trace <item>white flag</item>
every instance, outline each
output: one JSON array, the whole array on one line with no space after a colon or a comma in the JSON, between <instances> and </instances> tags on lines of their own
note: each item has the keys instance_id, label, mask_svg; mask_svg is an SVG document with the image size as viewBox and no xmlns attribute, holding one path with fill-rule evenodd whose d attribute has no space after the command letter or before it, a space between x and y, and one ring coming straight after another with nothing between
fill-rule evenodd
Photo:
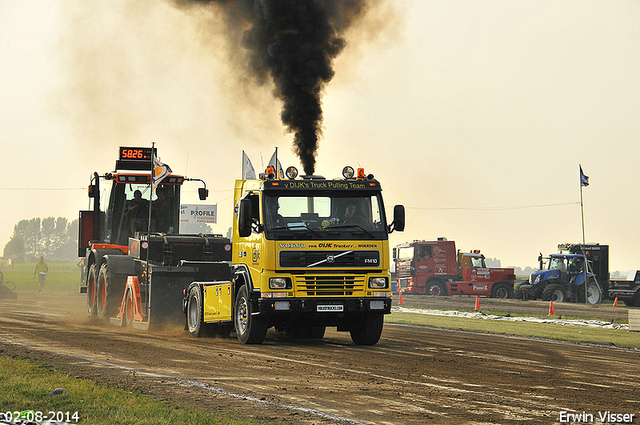
<instances>
[{"instance_id":1,"label":"white flag","mask_svg":"<svg viewBox=\"0 0 640 425\"><path fill-rule=\"evenodd\" d=\"M249 158L243 150L242 155L242 179L245 180L255 180L256 178L255 171Z\"/></svg>"},{"instance_id":2,"label":"white flag","mask_svg":"<svg viewBox=\"0 0 640 425\"><path fill-rule=\"evenodd\" d=\"M277 147L274 153L270 159L267 165L268 168L270 166L274 168L275 174L275 178L278 179L283 178L284 174L282 166L280 162L277 158Z\"/></svg>"},{"instance_id":3,"label":"white flag","mask_svg":"<svg viewBox=\"0 0 640 425\"><path fill-rule=\"evenodd\" d=\"M155 151L153 154L153 162L152 185L152 189L155 190L161 181L166 177L172 172L171 168L167 165L162 163L156 156Z\"/></svg>"}]
</instances>

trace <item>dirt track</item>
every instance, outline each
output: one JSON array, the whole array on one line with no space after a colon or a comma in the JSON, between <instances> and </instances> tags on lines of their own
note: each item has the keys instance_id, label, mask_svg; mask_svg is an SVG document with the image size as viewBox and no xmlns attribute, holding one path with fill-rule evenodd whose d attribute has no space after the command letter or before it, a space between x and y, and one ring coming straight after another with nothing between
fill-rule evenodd
<instances>
[{"instance_id":1,"label":"dirt track","mask_svg":"<svg viewBox=\"0 0 640 425\"><path fill-rule=\"evenodd\" d=\"M84 297L77 295L20 294L18 301L0 301L0 354L39 357L72 375L125 386L132 384L156 396L213 411L234 412L238 417L273 423L374 423L378 424L471 423L558 423L561 411L591 412L597 420L598 411L636 414L636 424L640 408L640 351L584 345L386 324L380 343L372 348L353 345L348 334L328 330L324 340L312 341L283 339L277 334L269 334L266 342L259 346L243 346L235 339L192 339L181 330L155 334L129 333L113 327L102 328L87 325L84 314ZM425 300L408 298L407 304ZM473 302L463 298L459 303Z\"/></svg>"}]
</instances>

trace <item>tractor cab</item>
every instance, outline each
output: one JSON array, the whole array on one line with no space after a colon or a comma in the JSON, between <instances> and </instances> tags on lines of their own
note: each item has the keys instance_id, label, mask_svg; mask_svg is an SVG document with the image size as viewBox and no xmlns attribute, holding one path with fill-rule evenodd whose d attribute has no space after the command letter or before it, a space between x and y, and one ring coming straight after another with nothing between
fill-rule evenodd
<instances>
[{"instance_id":1,"label":"tractor cab","mask_svg":"<svg viewBox=\"0 0 640 425\"><path fill-rule=\"evenodd\" d=\"M93 209L80 212L79 256L83 256L87 248L97 243L101 244L103 248L112 248L119 249L126 253L129 238L137 237L142 233L150 233L170 234L179 232L180 208L180 189L186 179L182 176L170 174L165 177L156 188L152 191L152 159L155 152L155 148L135 148L121 147L119 157L114 172L101 175L95 172L89 189L89 197L93 199ZM201 199L206 196L206 188L201 194Z\"/></svg>"}]
</instances>

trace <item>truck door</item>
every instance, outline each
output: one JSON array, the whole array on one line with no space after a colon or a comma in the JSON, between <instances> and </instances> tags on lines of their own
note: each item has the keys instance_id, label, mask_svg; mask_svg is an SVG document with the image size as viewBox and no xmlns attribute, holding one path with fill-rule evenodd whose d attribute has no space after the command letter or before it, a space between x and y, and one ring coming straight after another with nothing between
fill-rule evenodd
<instances>
[{"instance_id":1,"label":"truck door","mask_svg":"<svg viewBox=\"0 0 640 425\"><path fill-rule=\"evenodd\" d=\"M417 283L419 286L423 286L427 278L433 275L434 271L434 259L432 253L432 245L418 245L415 247L414 264L416 273Z\"/></svg>"}]
</instances>

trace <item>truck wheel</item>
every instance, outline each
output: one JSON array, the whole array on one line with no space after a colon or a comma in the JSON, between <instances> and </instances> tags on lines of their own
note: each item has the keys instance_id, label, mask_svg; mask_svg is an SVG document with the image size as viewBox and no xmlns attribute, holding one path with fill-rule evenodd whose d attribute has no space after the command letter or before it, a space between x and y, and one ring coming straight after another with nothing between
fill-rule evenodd
<instances>
[{"instance_id":1,"label":"truck wheel","mask_svg":"<svg viewBox=\"0 0 640 425\"><path fill-rule=\"evenodd\" d=\"M586 303L594 305L595 304L600 304L602 301L602 292L600 287L598 283L592 278L588 280ZM578 302L583 303L585 302L585 294L584 283L577 288Z\"/></svg>"},{"instance_id":2,"label":"truck wheel","mask_svg":"<svg viewBox=\"0 0 640 425\"><path fill-rule=\"evenodd\" d=\"M87 277L87 308L88 314L90 319L95 319L96 315L96 299L97 273L97 269L95 263L90 266Z\"/></svg>"},{"instance_id":3,"label":"truck wheel","mask_svg":"<svg viewBox=\"0 0 640 425\"><path fill-rule=\"evenodd\" d=\"M438 280L433 280L429 282L427 282L426 289L426 294L429 295L438 296L442 296L446 295L446 291L445 288L444 283Z\"/></svg>"},{"instance_id":4,"label":"truck wheel","mask_svg":"<svg viewBox=\"0 0 640 425\"><path fill-rule=\"evenodd\" d=\"M490 295L494 298L503 299L508 299L514 296L512 287L511 287L505 283L499 283L494 285L492 289L492 294Z\"/></svg>"},{"instance_id":5,"label":"truck wheel","mask_svg":"<svg viewBox=\"0 0 640 425\"><path fill-rule=\"evenodd\" d=\"M237 336L240 341L244 344L261 344L264 340L266 335L268 323L264 318L253 315L251 304L246 286L242 286L238 291L234 305L234 323Z\"/></svg>"},{"instance_id":6,"label":"truck wheel","mask_svg":"<svg viewBox=\"0 0 640 425\"><path fill-rule=\"evenodd\" d=\"M107 321L112 317L116 315L123 299L124 293L125 282L123 278L119 276L111 276L108 269L108 264L104 263L100 268L97 280L97 298L96 311L98 319Z\"/></svg>"},{"instance_id":7,"label":"truck wheel","mask_svg":"<svg viewBox=\"0 0 640 425\"><path fill-rule=\"evenodd\" d=\"M557 284L550 284L552 285L547 285L543 291L542 298L545 301L564 302L566 298L564 291L561 285Z\"/></svg>"},{"instance_id":8,"label":"truck wheel","mask_svg":"<svg viewBox=\"0 0 640 425\"><path fill-rule=\"evenodd\" d=\"M206 335L205 328L206 328L203 317L203 305L202 294L200 288L194 285L189 292L187 303L187 325L189 333L193 337L199 337Z\"/></svg>"},{"instance_id":9,"label":"truck wheel","mask_svg":"<svg viewBox=\"0 0 640 425\"><path fill-rule=\"evenodd\" d=\"M379 313L362 315L360 321L355 328L350 331L351 337L353 342L358 345L375 345L380 339L384 321L384 314Z\"/></svg>"}]
</instances>

